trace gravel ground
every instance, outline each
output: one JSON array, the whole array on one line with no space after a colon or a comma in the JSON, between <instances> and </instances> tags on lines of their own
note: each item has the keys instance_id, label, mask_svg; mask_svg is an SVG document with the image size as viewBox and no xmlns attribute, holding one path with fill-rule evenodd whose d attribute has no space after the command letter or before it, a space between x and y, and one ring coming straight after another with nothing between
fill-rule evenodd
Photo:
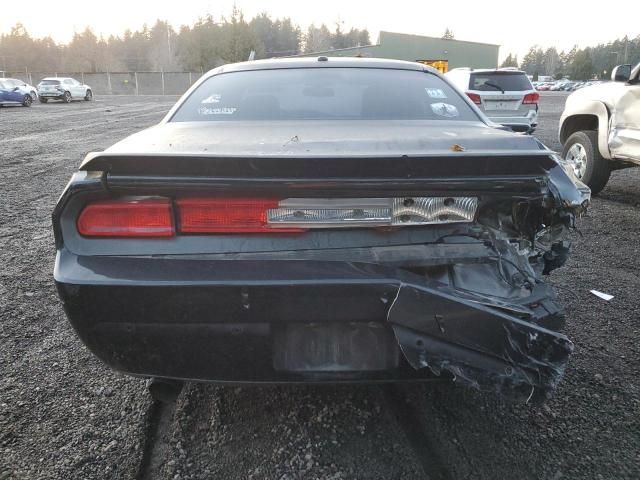
<instances>
[{"instance_id":1,"label":"gravel ground","mask_svg":"<svg viewBox=\"0 0 640 480\"><path fill-rule=\"evenodd\" d=\"M84 348L65 319L51 280L54 250L49 216L60 191L87 151L102 149L129 134L158 121L176 99L169 97L103 97L92 103L34 105L31 109L3 108L0 112L0 236L2 240L0 286L0 479L135 478L164 479L215 478L341 479L444 478L495 479L636 479L640 477L640 374L638 296L640 213L640 169L617 171L580 224L581 235L576 235L575 251L567 266L551 274L568 309L567 332L577 346L565 378L554 398L542 406L505 403L500 398L442 384L340 387L220 387L209 385L187 385L175 405L166 407L150 402L143 382L108 370ZM566 94L551 92L542 95L539 138L552 148L559 149L555 132ZM607 303L588 293L592 288L616 295Z\"/></svg>"}]
</instances>

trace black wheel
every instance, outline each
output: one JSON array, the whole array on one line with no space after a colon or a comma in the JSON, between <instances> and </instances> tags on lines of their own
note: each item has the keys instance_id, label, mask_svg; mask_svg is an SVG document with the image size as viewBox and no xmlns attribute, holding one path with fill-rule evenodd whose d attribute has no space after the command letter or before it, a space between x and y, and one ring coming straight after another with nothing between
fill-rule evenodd
<instances>
[{"instance_id":1,"label":"black wheel","mask_svg":"<svg viewBox=\"0 0 640 480\"><path fill-rule=\"evenodd\" d=\"M84 99L86 101L92 101L93 97L92 96L92 92L91 90L87 90Z\"/></svg>"},{"instance_id":2,"label":"black wheel","mask_svg":"<svg viewBox=\"0 0 640 480\"><path fill-rule=\"evenodd\" d=\"M23 99L22 105L26 107L30 107L32 103L32 98L30 94L26 94Z\"/></svg>"},{"instance_id":3,"label":"black wheel","mask_svg":"<svg viewBox=\"0 0 640 480\"><path fill-rule=\"evenodd\" d=\"M576 132L571 135L564 144L562 155L563 159L571 166L577 178L590 187L593 195L599 193L606 185L609 179L611 171L609 162L601 156L598 147L598 135L597 131L588 130Z\"/></svg>"},{"instance_id":4,"label":"black wheel","mask_svg":"<svg viewBox=\"0 0 640 480\"><path fill-rule=\"evenodd\" d=\"M71 101L71 96L70 92L66 91L64 94L62 99L64 103L70 103Z\"/></svg>"},{"instance_id":5,"label":"black wheel","mask_svg":"<svg viewBox=\"0 0 640 480\"><path fill-rule=\"evenodd\" d=\"M48 102L48 99L47 98L39 97L39 99L40 103L44 103L43 104Z\"/></svg>"}]
</instances>

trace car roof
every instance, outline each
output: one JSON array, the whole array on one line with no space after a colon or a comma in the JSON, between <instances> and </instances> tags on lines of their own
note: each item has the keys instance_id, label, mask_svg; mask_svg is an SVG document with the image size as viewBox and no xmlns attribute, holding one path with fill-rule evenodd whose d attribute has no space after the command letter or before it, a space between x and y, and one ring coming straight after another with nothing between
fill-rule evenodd
<instances>
[{"instance_id":1,"label":"car roof","mask_svg":"<svg viewBox=\"0 0 640 480\"><path fill-rule=\"evenodd\" d=\"M394 69L417 71L425 71L438 74L439 72L432 67L415 62L377 58L347 57L333 57L320 56L316 57L291 57L250 61L224 65L208 72L206 76L227 72L279 69L308 68L371 68Z\"/></svg>"}]
</instances>

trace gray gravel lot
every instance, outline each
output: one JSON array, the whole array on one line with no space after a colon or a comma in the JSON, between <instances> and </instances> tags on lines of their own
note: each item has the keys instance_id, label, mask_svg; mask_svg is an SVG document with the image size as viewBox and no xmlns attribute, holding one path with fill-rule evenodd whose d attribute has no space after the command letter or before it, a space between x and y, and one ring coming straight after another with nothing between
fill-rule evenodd
<instances>
[{"instance_id":1,"label":"gray gravel lot","mask_svg":"<svg viewBox=\"0 0 640 480\"><path fill-rule=\"evenodd\" d=\"M210 385L187 385L174 407L164 407L151 403L142 380L125 377L104 367L77 339L58 302L51 275L55 251L50 223L51 211L68 178L87 152L104 148L131 133L157 122L176 99L172 97L103 97L92 103L52 104L0 109L0 240L0 321L0 479L137 478L162 479L220 478L335 479L457 478L480 479L640 479L640 321L638 296L640 257L640 169L615 171L608 187L596 198L575 239L575 251L567 266L551 274L568 309L567 332L577 346L565 378L554 398L542 406L505 403L499 398L444 384L410 384L393 386L289 387L221 387ZM542 94L539 138L552 148L559 149L556 137L557 124L566 94L551 92ZM608 304L590 294L590 288L616 295Z\"/></svg>"}]
</instances>

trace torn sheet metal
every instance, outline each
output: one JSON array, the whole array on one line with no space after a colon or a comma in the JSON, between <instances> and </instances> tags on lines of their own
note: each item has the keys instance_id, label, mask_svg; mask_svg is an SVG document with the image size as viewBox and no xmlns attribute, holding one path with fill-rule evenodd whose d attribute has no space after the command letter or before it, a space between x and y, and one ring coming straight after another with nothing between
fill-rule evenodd
<instances>
[{"instance_id":1,"label":"torn sheet metal","mask_svg":"<svg viewBox=\"0 0 640 480\"><path fill-rule=\"evenodd\" d=\"M388 312L388 321L392 326L405 358L416 369L429 368L436 376L448 371L461 384L483 390L491 390L506 396L528 398L533 390L544 396L552 391L561 379L573 348L572 342L564 335L497 310L447 295L420 285L402 284Z\"/></svg>"},{"instance_id":2,"label":"torn sheet metal","mask_svg":"<svg viewBox=\"0 0 640 480\"><path fill-rule=\"evenodd\" d=\"M492 263L449 266L446 274L429 280L443 283L402 282L387 315L406 360L416 370L427 368L437 375L447 372L459 383L481 390L494 391L506 397L529 399L548 397L561 380L574 346L566 336L558 332L564 322L564 316L553 289L542 281L542 277L565 263L570 251L567 235L575 225L575 219L585 211L590 201L590 190L572 179L560 164L550 170L547 183L553 201L547 201L537 213L530 203L515 206L509 216L500 212L500 206L493 211L487 210L477 220L485 229L479 236L493 251Z\"/></svg>"},{"instance_id":3,"label":"torn sheet metal","mask_svg":"<svg viewBox=\"0 0 640 480\"><path fill-rule=\"evenodd\" d=\"M620 93L615 101L611 115L609 135L608 136L608 145L612 155L617 158L623 159L627 159L636 163L640 163L640 86L636 85L619 89Z\"/></svg>"}]
</instances>

